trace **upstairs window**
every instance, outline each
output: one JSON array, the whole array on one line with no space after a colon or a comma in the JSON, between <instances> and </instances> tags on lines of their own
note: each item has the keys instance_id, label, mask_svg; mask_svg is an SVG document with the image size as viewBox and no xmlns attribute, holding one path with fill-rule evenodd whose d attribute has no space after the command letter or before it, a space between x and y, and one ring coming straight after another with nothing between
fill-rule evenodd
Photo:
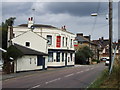
<instances>
[{"instance_id":1,"label":"upstairs window","mask_svg":"<svg viewBox=\"0 0 120 90\"><path fill-rule=\"evenodd\" d=\"M52 45L52 36L51 35L47 35L48 45Z\"/></svg>"},{"instance_id":2,"label":"upstairs window","mask_svg":"<svg viewBox=\"0 0 120 90\"><path fill-rule=\"evenodd\" d=\"M62 42L64 48L64 36L63 38L63 44Z\"/></svg>"},{"instance_id":3,"label":"upstairs window","mask_svg":"<svg viewBox=\"0 0 120 90\"><path fill-rule=\"evenodd\" d=\"M73 44L72 43L73 40L71 38L71 43L70 45L71 49Z\"/></svg>"},{"instance_id":4,"label":"upstairs window","mask_svg":"<svg viewBox=\"0 0 120 90\"><path fill-rule=\"evenodd\" d=\"M30 47L30 42L26 42L25 45L25 46Z\"/></svg>"},{"instance_id":5,"label":"upstairs window","mask_svg":"<svg viewBox=\"0 0 120 90\"><path fill-rule=\"evenodd\" d=\"M68 38L66 38L66 48L68 43Z\"/></svg>"}]
</instances>

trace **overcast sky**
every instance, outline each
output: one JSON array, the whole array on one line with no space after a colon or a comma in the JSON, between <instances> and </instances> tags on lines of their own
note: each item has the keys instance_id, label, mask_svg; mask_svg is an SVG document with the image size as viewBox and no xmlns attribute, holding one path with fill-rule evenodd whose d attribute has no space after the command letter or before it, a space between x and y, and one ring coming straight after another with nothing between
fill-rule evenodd
<instances>
[{"instance_id":1,"label":"overcast sky","mask_svg":"<svg viewBox=\"0 0 120 90\"><path fill-rule=\"evenodd\" d=\"M108 2L2 2L2 21L6 21L4 20L10 17L16 17L15 24L15 26L21 24L26 24L29 17L34 16L35 18L35 23L37 24L41 24L52 25L57 27L60 28L64 25L66 25L67 30L76 34L77 33L82 33L85 35L91 35L94 40L99 38L103 36L104 38L108 38L109 33L108 32L108 20L106 20L106 16L108 12ZM117 2L113 4L113 19L114 23L113 26L114 40L115 42L118 38L118 4ZM90 14L97 12L98 12L99 15L96 17L91 17ZM33 12L32 10L34 7L35 11Z\"/></svg>"}]
</instances>

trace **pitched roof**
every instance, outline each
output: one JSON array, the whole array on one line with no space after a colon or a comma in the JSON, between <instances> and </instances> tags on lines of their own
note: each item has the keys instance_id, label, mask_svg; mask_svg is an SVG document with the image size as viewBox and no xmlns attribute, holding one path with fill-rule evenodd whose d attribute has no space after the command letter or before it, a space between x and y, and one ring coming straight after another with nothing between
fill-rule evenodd
<instances>
[{"instance_id":1,"label":"pitched roof","mask_svg":"<svg viewBox=\"0 0 120 90\"><path fill-rule=\"evenodd\" d=\"M14 42L14 46L18 49L25 55L42 55L47 56L48 54L34 50L21 45L19 45L15 43Z\"/></svg>"},{"instance_id":2,"label":"pitched roof","mask_svg":"<svg viewBox=\"0 0 120 90\"><path fill-rule=\"evenodd\" d=\"M47 28L58 28L51 25L45 25L39 24L35 24L31 26L35 27L39 27L38 28L42 27ZM22 24L20 25L17 26L24 27L28 27L28 24Z\"/></svg>"},{"instance_id":3,"label":"pitched roof","mask_svg":"<svg viewBox=\"0 0 120 90\"><path fill-rule=\"evenodd\" d=\"M87 42L93 45L96 45L97 47L97 44L93 42L88 40L88 39L83 36L79 36L75 37L75 41L76 40L79 42Z\"/></svg>"},{"instance_id":4,"label":"pitched roof","mask_svg":"<svg viewBox=\"0 0 120 90\"><path fill-rule=\"evenodd\" d=\"M38 28L47 28L56 29L69 33L74 35L74 33L72 33L66 30L62 30L58 28L51 25L47 25L39 24L36 24L32 25L33 27ZM22 25L17 25L20 27L28 27L28 24L20 24Z\"/></svg>"},{"instance_id":5,"label":"pitched roof","mask_svg":"<svg viewBox=\"0 0 120 90\"><path fill-rule=\"evenodd\" d=\"M85 38L81 36L78 36L74 39L80 42L88 42L90 41Z\"/></svg>"}]
</instances>

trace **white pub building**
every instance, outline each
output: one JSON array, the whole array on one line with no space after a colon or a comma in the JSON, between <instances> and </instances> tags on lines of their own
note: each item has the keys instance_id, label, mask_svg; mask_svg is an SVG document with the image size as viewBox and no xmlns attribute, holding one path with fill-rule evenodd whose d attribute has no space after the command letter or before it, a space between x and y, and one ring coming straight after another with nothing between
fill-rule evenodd
<instances>
[{"instance_id":1,"label":"white pub building","mask_svg":"<svg viewBox=\"0 0 120 90\"><path fill-rule=\"evenodd\" d=\"M46 38L48 40L47 44L48 43L47 47L48 49L48 56L47 67L61 67L70 66L74 66L75 62L75 55L74 44L75 34L72 33L67 31L65 26L64 26L60 29L56 27L49 25L34 24L33 18L32 17L28 19L28 24L22 24L18 26L13 28L13 32L14 36L17 36L25 32L26 32L27 28L31 29L33 32L41 36L42 37ZM38 42L43 43L40 41L32 40L35 42Z\"/></svg>"}]
</instances>

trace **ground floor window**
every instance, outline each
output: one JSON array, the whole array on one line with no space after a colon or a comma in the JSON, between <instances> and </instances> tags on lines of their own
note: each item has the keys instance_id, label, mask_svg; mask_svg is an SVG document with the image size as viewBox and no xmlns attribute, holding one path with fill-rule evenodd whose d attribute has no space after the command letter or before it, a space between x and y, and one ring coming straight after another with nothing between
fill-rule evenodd
<instances>
[{"instance_id":1,"label":"ground floor window","mask_svg":"<svg viewBox=\"0 0 120 90\"><path fill-rule=\"evenodd\" d=\"M64 53L62 53L62 62L64 62Z\"/></svg>"},{"instance_id":2,"label":"ground floor window","mask_svg":"<svg viewBox=\"0 0 120 90\"><path fill-rule=\"evenodd\" d=\"M53 52L49 52L48 54L49 54L48 58L48 62L53 62Z\"/></svg>"},{"instance_id":3,"label":"ground floor window","mask_svg":"<svg viewBox=\"0 0 120 90\"><path fill-rule=\"evenodd\" d=\"M65 59L67 62L67 53L65 53Z\"/></svg>"},{"instance_id":4,"label":"ground floor window","mask_svg":"<svg viewBox=\"0 0 120 90\"><path fill-rule=\"evenodd\" d=\"M56 57L56 62L60 62L60 52L57 52Z\"/></svg>"},{"instance_id":5,"label":"ground floor window","mask_svg":"<svg viewBox=\"0 0 120 90\"><path fill-rule=\"evenodd\" d=\"M70 62L70 57L68 57L68 62Z\"/></svg>"}]
</instances>

